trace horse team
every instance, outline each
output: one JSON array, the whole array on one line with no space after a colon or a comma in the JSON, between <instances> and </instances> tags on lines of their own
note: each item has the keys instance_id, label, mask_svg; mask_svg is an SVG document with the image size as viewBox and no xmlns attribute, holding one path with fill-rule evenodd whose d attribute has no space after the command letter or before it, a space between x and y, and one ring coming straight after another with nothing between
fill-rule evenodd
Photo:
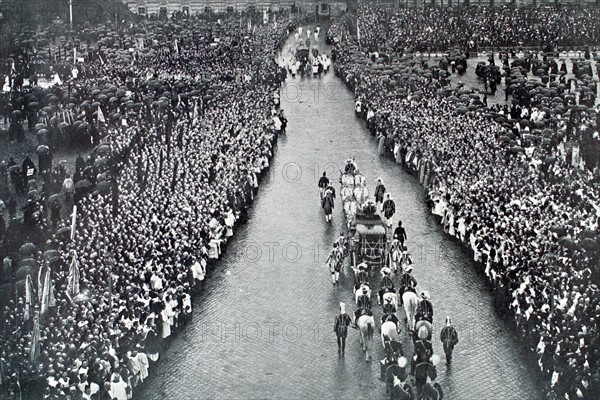
<instances>
[{"instance_id":1,"label":"horse team","mask_svg":"<svg viewBox=\"0 0 600 400\"><path fill-rule=\"evenodd\" d=\"M380 328L381 342L386 356L381 362L381 380L386 381L386 391L392 399L443 399L443 393L440 385L436 382L439 357L433 354L432 338L433 308L427 291L417 292L417 281L412 275L413 266L408 251L395 236L390 244L387 256L379 271L380 280L376 300L381 307ZM338 337L339 352L343 357L345 350L345 341L348 324L358 330L360 340L367 362L371 361L373 336L376 328L375 316L372 310L372 300L371 279L374 275L372 265L363 262L355 266L349 265L354 273L354 300L357 308L352 319L345 312L345 304L340 302L340 315L337 316L334 329ZM329 266L333 286L339 286L339 276L344 267L344 261L349 252L349 242L342 232L325 262ZM414 377L417 398L408 382L407 363L401 340L402 327L397 315L399 303L403 306L406 329L411 338L414 349L411 361L410 375ZM327 224L331 222L331 215L334 207L335 191L325 173L318 183L322 207L325 212ZM448 316L440 335L448 365L451 361L453 348L458 343L458 335ZM352 160L346 167L341 180L343 191L345 181L358 170ZM400 284L397 292L394 282L398 274Z\"/></svg>"}]
</instances>

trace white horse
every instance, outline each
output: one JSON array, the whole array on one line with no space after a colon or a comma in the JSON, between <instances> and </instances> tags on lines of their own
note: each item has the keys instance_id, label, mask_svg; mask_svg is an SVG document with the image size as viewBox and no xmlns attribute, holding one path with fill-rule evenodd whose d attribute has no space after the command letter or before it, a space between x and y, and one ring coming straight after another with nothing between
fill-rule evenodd
<instances>
[{"instance_id":1,"label":"white horse","mask_svg":"<svg viewBox=\"0 0 600 400\"><path fill-rule=\"evenodd\" d=\"M359 297L363 296L363 295L367 296L368 299L371 300L371 292L372 292L369 286L365 284L361 284L359 288L355 291L355 303L358 304Z\"/></svg>"},{"instance_id":2,"label":"white horse","mask_svg":"<svg viewBox=\"0 0 600 400\"><path fill-rule=\"evenodd\" d=\"M363 346L363 350L366 354L366 362L370 361L371 357L372 345L374 328L375 324L373 316L366 315L362 315L357 319L356 324L359 328L360 336L360 342Z\"/></svg>"},{"instance_id":3,"label":"white horse","mask_svg":"<svg viewBox=\"0 0 600 400\"><path fill-rule=\"evenodd\" d=\"M402 263L402 247L399 240L395 239L391 242L389 255L390 259L390 264L395 273L398 269L398 268Z\"/></svg>"},{"instance_id":4,"label":"white horse","mask_svg":"<svg viewBox=\"0 0 600 400\"><path fill-rule=\"evenodd\" d=\"M404 308L405 314L405 319L409 331L413 331L415 327L415 315L417 310L418 302L417 294L411 291L406 291L402 296L402 300Z\"/></svg>"},{"instance_id":5,"label":"white horse","mask_svg":"<svg viewBox=\"0 0 600 400\"><path fill-rule=\"evenodd\" d=\"M355 187L353 192L356 199L358 203L363 204L368 197L369 193L368 192L368 188L366 187L358 186L356 187Z\"/></svg>"},{"instance_id":6,"label":"white horse","mask_svg":"<svg viewBox=\"0 0 600 400\"><path fill-rule=\"evenodd\" d=\"M398 334L397 327L395 323L391 321L385 321L381 326L381 337L382 345L385 350L386 344L390 341L400 341L400 335Z\"/></svg>"},{"instance_id":7,"label":"white horse","mask_svg":"<svg viewBox=\"0 0 600 400\"><path fill-rule=\"evenodd\" d=\"M340 190L340 195L343 203L344 203L348 200L349 200L352 195L353 192L351 187L347 186L343 186Z\"/></svg>"}]
</instances>

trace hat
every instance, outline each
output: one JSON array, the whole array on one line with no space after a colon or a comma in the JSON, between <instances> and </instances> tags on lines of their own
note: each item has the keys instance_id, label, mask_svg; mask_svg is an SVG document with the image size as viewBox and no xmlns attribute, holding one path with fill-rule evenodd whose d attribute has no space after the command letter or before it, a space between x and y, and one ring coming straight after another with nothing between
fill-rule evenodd
<instances>
[{"instance_id":1,"label":"hat","mask_svg":"<svg viewBox=\"0 0 600 400\"><path fill-rule=\"evenodd\" d=\"M378 183L379 182L382 182L382 179L381 178L377 178Z\"/></svg>"},{"instance_id":2,"label":"hat","mask_svg":"<svg viewBox=\"0 0 600 400\"><path fill-rule=\"evenodd\" d=\"M421 293L421 297L426 300L429 299L429 295L428 291L422 291Z\"/></svg>"},{"instance_id":3,"label":"hat","mask_svg":"<svg viewBox=\"0 0 600 400\"><path fill-rule=\"evenodd\" d=\"M450 326L452 322L451 321L450 317L448 316L446 316L446 326Z\"/></svg>"},{"instance_id":4,"label":"hat","mask_svg":"<svg viewBox=\"0 0 600 400\"><path fill-rule=\"evenodd\" d=\"M407 363L407 359L403 356L398 359L398 365L402 368L404 368L405 367Z\"/></svg>"},{"instance_id":5,"label":"hat","mask_svg":"<svg viewBox=\"0 0 600 400\"><path fill-rule=\"evenodd\" d=\"M345 303L341 302L340 303L340 311L341 313L345 313Z\"/></svg>"}]
</instances>

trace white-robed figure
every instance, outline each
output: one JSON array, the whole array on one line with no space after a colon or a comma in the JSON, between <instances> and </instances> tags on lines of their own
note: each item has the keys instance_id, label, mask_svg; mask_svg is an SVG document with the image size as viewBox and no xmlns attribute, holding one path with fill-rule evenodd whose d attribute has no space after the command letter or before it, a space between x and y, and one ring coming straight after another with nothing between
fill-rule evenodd
<instances>
[{"instance_id":1,"label":"white-robed figure","mask_svg":"<svg viewBox=\"0 0 600 400\"><path fill-rule=\"evenodd\" d=\"M369 196L368 188L365 185L355 186L353 193L356 200L359 205L362 206L368 198Z\"/></svg>"},{"instance_id":2,"label":"white-robed figure","mask_svg":"<svg viewBox=\"0 0 600 400\"><path fill-rule=\"evenodd\" d=\"M307 27L306 34L307 34L307 38L310 39L311 31L310 27Z\"/></svg>"},{"instance_id":3,"label":"white-robed figure","mask_svg":"<svg viewBox=\"0 0 600 400\"><path fill-rule=\"evenodd\" d=\"M350 195L350 196L344 203L344 209L346 216L349 221L354 219L355 216L358 208L358 205L354 195Z\"/></svg>"},{"instance_id":4,"label":"white-robed figure","mask_svg":"<svg viewBox=\"0 0 600 400\"><path fill-rule=\"evenodd\" d=\"M303 29L301 25L299 28L298 26L298 33L301 34L302 34Z\"/></svg>"}]
</instances>

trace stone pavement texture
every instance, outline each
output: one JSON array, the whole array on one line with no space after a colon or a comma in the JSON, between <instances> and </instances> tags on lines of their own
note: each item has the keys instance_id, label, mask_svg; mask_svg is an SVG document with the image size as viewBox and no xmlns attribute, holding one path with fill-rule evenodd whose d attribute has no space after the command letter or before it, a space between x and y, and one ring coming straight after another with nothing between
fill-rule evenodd
<instances>
[{"instance_id":1,"label":"stone pavement texture","mask_svg":"<svg viewBox=\"0 0 600 400\"><path fill-rule=\"evenodd\" d=\"M429 290L434 309L434 352L444 358L439 335L446 315L451 316L460 336L451 369L442 360L438 366L438 378L447 399L460 400L534 400L542 398L537 375L527 353L493 311L490 293L463 246L446 236L424 203L424 192L415 178L402 171L392 160L377 156L375 140L354 116L354 96L331 71L320 78L289 78L282 90L282 105L289 121L287 134L280 137L269 175L264 177L247 225L242 227L209 278L204 293L195 300L194 321L183 329L165 352L138 398L146 400L247 399L386 399L384 384L379 381L379 361L384 355L377 330L374 339L374 355L372 363L366 363L355 329L350 329L345 358L338 358L333 325L341 301L346 302L348 314L355 310L352 299L352 278L346 268L339 287L332 287L325 258L345 224L339 195L331 224L326 224L318 199L317 181L324 169L336 181L346 158L354 156L373 193L377 177L381 177L397 204L396 222L400 217L406 229L419 290ZM411 343L405 338L405 349L412 351ZM380 316L381 309L375 304L373 310Z\"/></svg>"}]
</instances>

